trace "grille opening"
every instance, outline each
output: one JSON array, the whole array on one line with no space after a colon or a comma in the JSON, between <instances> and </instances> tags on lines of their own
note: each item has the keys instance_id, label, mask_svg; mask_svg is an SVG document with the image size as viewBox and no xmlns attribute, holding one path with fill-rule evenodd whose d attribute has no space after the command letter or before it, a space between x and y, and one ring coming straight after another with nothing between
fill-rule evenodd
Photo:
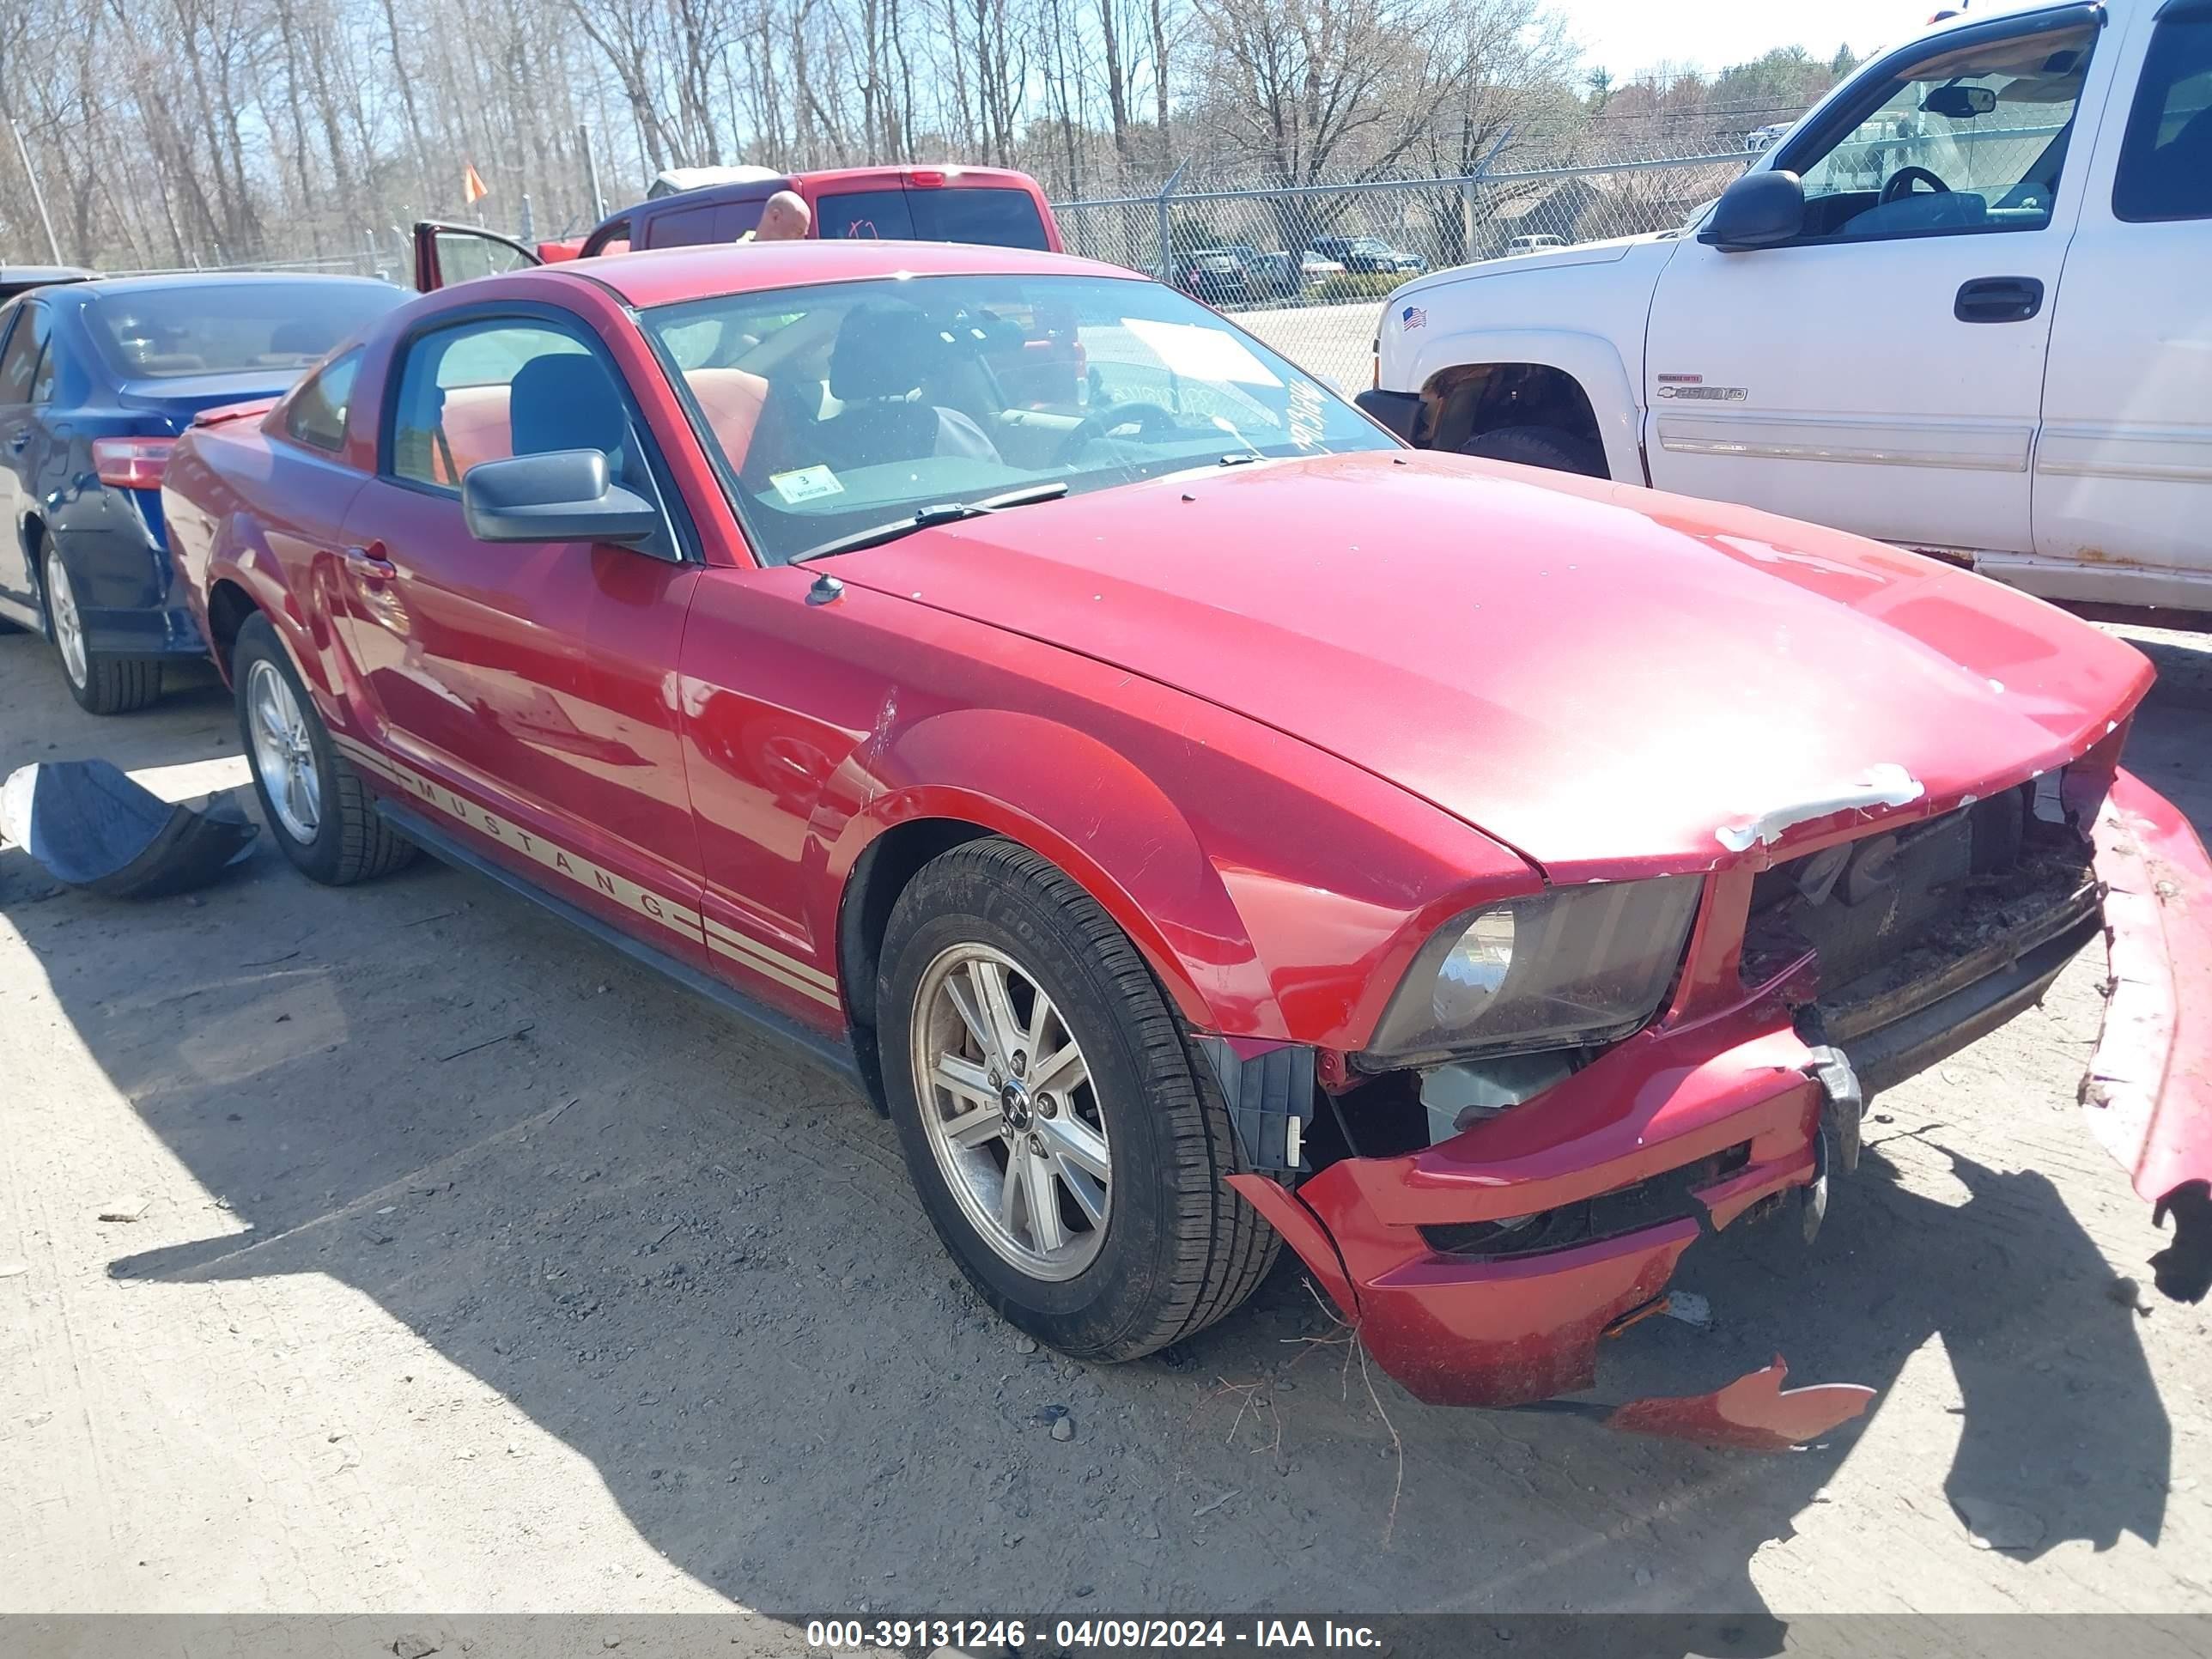
<instances>
[{"instance_id":1,"label":"grille opening","mask_svg":"<svg viewBox=\"0 0 2212 1659\"><path fill-rule=\"evenodd\" d=\"M1853 1000L1897 988L1971 955L2074 896L2088 881L2088 846L2076 833L2037 817L2033 787L2024 786L1924 823L1842 843L1762 872L1755 880L1740 967L1745 985L1762 983L1810 950L1817 954L1821 1003L1842 994Z\"/></svg>"},{"instance_id":2,"label":"grille opening","mask_svg":"<svg viewBox=\"0 0 2212 1659\"><path fill-rule=\"evenodd\" d=\"M1632 1233L1680 1218L1702 1215L1704 1207L1693 1193L1748 1166L1751 1146L1746 1140L1696 1162L1582 1200L1506 1221L1484 1221L1423 1225L1419 1230L1430 1248L1438 1253L1485 1260L1507 1260L1554 1252Z\"/></svg>"}]
</instances>

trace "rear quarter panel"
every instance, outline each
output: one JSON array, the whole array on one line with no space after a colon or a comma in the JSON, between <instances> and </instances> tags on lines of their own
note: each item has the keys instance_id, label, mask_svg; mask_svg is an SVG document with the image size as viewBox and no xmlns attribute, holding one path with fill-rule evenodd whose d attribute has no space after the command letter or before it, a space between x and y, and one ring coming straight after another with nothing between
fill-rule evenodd
<instances>
[{"instance_id":1,"label":"rear quarter panel","mask_svg":"<svg viewBox=\"0 0 2212 1659\"><path fill-rule=\"evenodd\" d=\"M343 708L341 678L324 587L335 580L337 526L366 477L338 457L321 455L270 433L251 416L194 426L179 441L163 477L162 501L173 552L184 577L187 603L227 681L230 673L224 635L210 612L222 589L233 587L274 624L330 725L344 730L351 724Z\"/></svg>"}]
</instances>

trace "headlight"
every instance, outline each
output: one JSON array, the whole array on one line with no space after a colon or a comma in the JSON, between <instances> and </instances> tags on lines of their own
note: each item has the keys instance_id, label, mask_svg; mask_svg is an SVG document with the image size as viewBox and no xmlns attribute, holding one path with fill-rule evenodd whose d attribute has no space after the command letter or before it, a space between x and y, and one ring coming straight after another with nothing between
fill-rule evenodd
<instances>
[{"instance_id":1,"label":"headlight","mask_svg":"<svg viewBox=\"0 0 2212 1659\"><path fill-rule=\"evenodd\" d=\"M1393 1069L1470 1053L1525 1052L1607 1041L1626 1035L1651 1018L1680 964L1700 894L1700 878L1687 876L1558 889L1462 915L1443 927L1419 953L1358 1064L1368 1071Z\"/></svg>"}]
</instances>

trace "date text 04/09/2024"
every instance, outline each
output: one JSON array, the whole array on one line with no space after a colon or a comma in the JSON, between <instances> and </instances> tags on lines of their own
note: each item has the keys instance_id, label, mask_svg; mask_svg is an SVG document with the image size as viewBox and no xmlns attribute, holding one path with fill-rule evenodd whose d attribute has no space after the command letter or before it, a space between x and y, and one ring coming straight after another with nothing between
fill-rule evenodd
<instances>
[{"instance_id":1,"label":"date text 04/09/2024","mask_svg":"<svg viewBox=\"0 0 2212 1659\"><path fill-rule=\"evenodd\" d=\"M835 1619L809 1620L805 1631L808 1648L830 1651L954 1648L961 1650L1156 1650L1212 1648L1364 1650L1379 1647L1382 1638L1370 1626L1327 1620L1258 1619L1243 1622L1212 1619L1092 1618L1077 1620Z\"/></svg>"}]
</instances>

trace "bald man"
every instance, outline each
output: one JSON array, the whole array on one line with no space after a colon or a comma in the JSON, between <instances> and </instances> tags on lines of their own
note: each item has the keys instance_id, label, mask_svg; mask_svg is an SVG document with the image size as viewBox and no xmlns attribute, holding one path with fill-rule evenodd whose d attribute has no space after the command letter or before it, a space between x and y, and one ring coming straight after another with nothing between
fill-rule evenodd
<instances>
[{"instance_id":1,"label":"bald man","mask_svg":"<svg viewBox=\"0 0 2212 1659\"><path fill-rule=\"evenodd\" d=\"M811 212L803 198L789 190L775 191L766 202L758 227L736 239L741 242L767 242L806 239L811 224Z\"/></svg>"}]
</instances>

